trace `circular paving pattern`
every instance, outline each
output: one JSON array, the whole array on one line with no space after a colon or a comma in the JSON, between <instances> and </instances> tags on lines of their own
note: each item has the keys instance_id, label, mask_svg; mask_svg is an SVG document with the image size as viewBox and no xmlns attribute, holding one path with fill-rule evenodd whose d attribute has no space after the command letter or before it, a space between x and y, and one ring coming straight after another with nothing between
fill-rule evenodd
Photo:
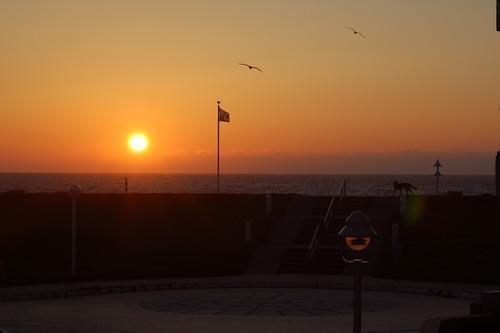
<instances>
[{"instance_id":1,"label":"circular paving pattern","mask_svg":"<svg viewBox=\"0 0 500 333\"><path fill-rule=\"evenodd\" d=\"M224 315L293 316L330 315L348 315L352 313L352 291L311 290L289 289L285 290L251 289L233 290L219 291L211 290L210 292L200 291L180 294L176 293L169 293L140 302L140 306L149 310L174 313L195 314ZM364 292L363 312L369 312L393 309L395 305L389 300L385 299L372 292Z\"/></svg>"}]
</instances>

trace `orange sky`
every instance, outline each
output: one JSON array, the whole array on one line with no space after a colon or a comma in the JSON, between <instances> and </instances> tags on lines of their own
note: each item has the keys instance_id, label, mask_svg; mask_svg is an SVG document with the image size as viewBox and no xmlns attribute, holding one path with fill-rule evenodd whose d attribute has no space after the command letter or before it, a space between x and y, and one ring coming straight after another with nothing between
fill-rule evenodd
<instances>
[{"instance_id":1,"label":"orange sky","mask_svg":"<svg viewBox=\"0 0 500 333\"><path fill-rule=\"evenodd\" d=\"M492 173L492 167L483 156L481 166L470 167L465 161L474 154L493 155L500 146L500 33L495 32L495 1L412 1L386 0L365 2L343 1L190 1L158 0L124 1L17 0L0 3L0 171L121 172L214 172L216 144L216 101L221 100L224 109L231 113L231 123L222 125L223 172L319 172L336 173L349 171L369 173L378 168L373 160L361 162L363 166L343 167L346 157L379 156L388 162L408 158L458 156L452 169L461 172ZM150 151L141 155L131 153L127 146L128 135L135 131L147 133L151 142ZM238 61L260 65L264 74L237 66ZM366 35L366 40L353 35L345 26L354 26ZM406 166L400 172L427 172ZM312 156L316 163L308 169L307 162Z\"/></svg>"}]
</instances>

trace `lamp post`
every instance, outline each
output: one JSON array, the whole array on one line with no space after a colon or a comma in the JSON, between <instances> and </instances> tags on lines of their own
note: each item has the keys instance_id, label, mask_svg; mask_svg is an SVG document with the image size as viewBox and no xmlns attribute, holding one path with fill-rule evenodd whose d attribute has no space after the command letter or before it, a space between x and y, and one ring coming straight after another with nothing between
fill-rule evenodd
<instances>
[{"instance_id":1,"label":"lamp post","mask_svg":"<svg viewBox=\"0 0 500 333\"><path fill-rule=\"evenodd\" d=\"M496 13L497 11L496 20L496 31L499 31L500 33L500 0L497 0L497 4L496 8L497 6Z\"/></svg>"},{"instance_id":2,"label":"lamp post","mask_svg":"<svg viewBox=\"0 0 500 333\"><path fill-rule=\"evenodd\" d=\"M434 166L436 169L434 176L436 177L436 195L439 195L439 178L441 175L440 171L440 167L442 167L441 163L440 163L439 159L437 159L434 165Z\"/></svg>"},{"instance_id":3,"label":"lamp post","mask_svg":"<svg viewBox=\"0 0 500 333\"><path fill-rule=\"evenodd\" d=\"M68 192L72 200L72 230L71 253L71 277L74 278L76 277L76 247L77 231L76 227L77 221L77 199L80 195L82 191L79 185L71 185Z\"/></svg>"},{"instance_id":4,"label":"lamp post","mask_svg":"<svg viewBox=\"0 0 500 333\"><path fill-rule=\"evenodd\" d=\"M343 238L350 251L349 257L344 256L343 260L352 266L353 270L353 333L361 333L361 299L362 277L362 265L369 262L365 253L372 240L377 234L370 224L370 219L360 210L354 211L346 218L344 227L340 231L338 235Z\"/></svg>"}]
</instances>

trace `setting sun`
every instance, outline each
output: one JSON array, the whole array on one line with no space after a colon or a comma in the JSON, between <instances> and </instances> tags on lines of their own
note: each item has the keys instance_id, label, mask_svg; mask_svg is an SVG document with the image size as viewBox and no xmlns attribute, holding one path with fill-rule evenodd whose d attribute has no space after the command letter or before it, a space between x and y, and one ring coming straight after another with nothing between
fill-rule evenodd
<instances>
[{"instance_id":1,"label":"setting sun","mask_svg":"<svg viewBox=\"0 0 500 333\"><path fill-rule=\"evenodd\" d=\"M149 144L148 138L143 134L141 133L133 133L129 138L128 143L131 150L139 153L144 151L148 148Z\"/></svg>"}]
</instances>

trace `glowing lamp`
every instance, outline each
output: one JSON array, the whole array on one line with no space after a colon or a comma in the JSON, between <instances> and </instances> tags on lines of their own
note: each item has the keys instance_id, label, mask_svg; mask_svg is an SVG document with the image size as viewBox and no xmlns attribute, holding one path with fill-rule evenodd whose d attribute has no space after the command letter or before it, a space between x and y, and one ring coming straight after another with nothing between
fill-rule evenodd
<instances>
[{"instance_id":1,"label":"glowing lamp","mask_svg":"<svg viewBox=\"0 0 500 333\"><path fill-rule=\"evenodd\" d=\"M366 249L370 243L373 237L377 236L377 234L370 224L370 219L361 211L354 211L345 219L345 224L338 234L340 237L344 238L346 245L351 249L355 251L362 251Z\"/></svg>"},{"instance_id":2,"label":"glowing lamp","mask_svg":"<svg viewBox=\"0 0 500 333\"><path fill-rule=\"evenodd\" d=\"M345 242L348 247L353 250L357 251L361 251L365 249L370 244L371 238L369 237L345 237Z\"/></svg>"}]
</instances>

